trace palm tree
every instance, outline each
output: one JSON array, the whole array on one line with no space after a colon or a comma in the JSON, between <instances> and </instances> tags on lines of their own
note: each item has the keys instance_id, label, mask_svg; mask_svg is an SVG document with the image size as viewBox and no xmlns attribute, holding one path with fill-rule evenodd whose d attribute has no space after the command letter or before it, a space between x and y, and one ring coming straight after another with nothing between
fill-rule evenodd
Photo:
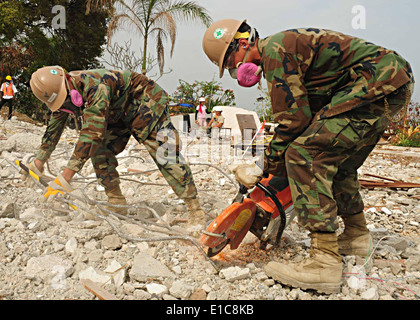
<instances>
[{"instance_id":1,"label":"palm tree","mask_svg":"<svg viewBox=\"0 0 420 320\"><path fill-rule=\"evenodd\" d=\"M170 55L172 57L176 38L177 28L176 22L181 20L190 21L198 21L208 27L213 22L206 9L198 5L195 1L177 0L116 0L122 12L117 12L111 19L108 29L108 43L119 27L126 25L133 27L143 38L143 44L142 73L146 74L148 47L150 37L155 36L157 57L160 73L162 76L164 65L164 56L165 52L164 43L169 38L171 44ZM96 3L101 2L101 5L106 5L115 0L88 0Z\"/></svg>"},{"instance_id":2,"label":"palm tree","mask_svg":"<svg viewBox=\"0 0 420 320\"><path fill-rule=\"evenodd\" d=\"M106 10L104 11L112 12L114 4L114 3L118 1L119 0L87 0L86 5L86 14L89 14L90 11L97 10Z\"/></svg>"}]
</instances>

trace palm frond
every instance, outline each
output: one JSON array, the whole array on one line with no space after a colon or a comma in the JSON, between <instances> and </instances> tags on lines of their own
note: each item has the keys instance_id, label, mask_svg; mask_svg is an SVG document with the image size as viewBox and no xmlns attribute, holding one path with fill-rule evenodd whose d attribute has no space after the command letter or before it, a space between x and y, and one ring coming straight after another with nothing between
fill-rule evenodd
<instances>
[{"instance_id":1,"label":"palm frond","mask_svg":"<svg viewBox=\"0 0 420 320\"><path fill-rule=\"evenodd\" d=\"M130 23L134 25L137 32L138 32L144 36L143 28L141 24L136 20L131 17L130 15L126 14L118 14L120 15L115 15L111 20L109 24L107 32L108 44L111 42L112 37L118 29L122 27L126 24L129 26L131 26L127 23Z\"/></svg>"},{"instance_id":2,"label":"palm frond","mask_svg":"<svg viewBox=\"0 0 420 320\"><path fill-rule=\"evenodd\" d=\"M165 56L164 45L164 41L166 38L166 32L162 29L160 29L157 33L156 46L158 63L160 74L162 75L164 70Z\"/></svg>"},{"instance_id":3,"label":"palm frond","mask_svg":"<svg viewBox=\"0 0 420 320\"><path fill-rule=\"evenodd\" d=\"M109 11L109 12L113 10L113 7L116 1L119 1L117 0L87 0L86 7L86 14L88 14L92 11L100 11L102 10Z\"/></svg>"},{"instance_id":4,"label":"palm frond","mask_svg":"<svg viewBox=\"0 0 420 320\"><path fill-rule=\"evenodd\" d=\"M174 18L170 13L166 11L162 11L157 14L151 22L151 25L156 25L159 27L164 29L166 33L168 33L171 41L171 45L170 56L172 57L174 49L176 38L177 29L176 22ZM157 29L152 29L151 32L156 30Z\"/></svg>"},{"instance_id":5,"label":"palm frond","mask_svg":"<svg viewBox=\"0 0 420 320\"><path fill-rule=\"evenodd\" d=\"M188 21L199 21L207 27L209 27L212 22L213 21L208 12L205 8L199 5L194 1L178 0L171 5L168 11L172 13L176 19Z\"/></svg>"}]
</instances>

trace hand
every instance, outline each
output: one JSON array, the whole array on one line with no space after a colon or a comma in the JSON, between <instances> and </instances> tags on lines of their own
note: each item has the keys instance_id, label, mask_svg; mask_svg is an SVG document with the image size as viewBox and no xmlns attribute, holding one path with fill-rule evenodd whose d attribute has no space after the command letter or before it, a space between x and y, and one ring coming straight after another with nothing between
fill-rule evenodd
<instances>
[{"instance_id":1,"label":"hand","mask_svg":"<svg viewBox=\"0 0 420 320\"><path fill-rule=\"evenodd\" d=\"M62 173L55 178L55 180L49 183L47 190L44 195L44 197L47 201L51 196L52 200L57 194L65 195L65 193L69 193L73 191L74 190L73 188L62 175Z\"/></svg>"},{"instance_id":2,"label":"hand","mask_svg":"<svg viewBox=\"0 0 420 320\"><path fill-rule=\"evenodd\" d=\"M22 162L28 169L32 171L38 176L41 178L43 177L44 168L43 167L43 163L39 161L33 160L31 162L27 161L29 160L27 156L25 156L25 157L22 161ZM33 178L32 178L30 174L22 169L20 172L21 174L21 179L28 187L32 188L35 184L35 182Z\"/></svg>"},{"instance_id":3,"label":"hand","mask_svg":"<svg viewBox=\"0 0 420 320\"><path fill-rule=\"evenodd\" d=\"M195 124L198 124L198 120L197 121L196 119Z\"/></svg>"},{"instance_id":4,"label":"hand","mask_svg":"<svg viewBox=\"0 0 420 320\"><path fill-rule=\"evenodd\" d=\"M238 166L233 169L233 172L237 181L244 186L249 189L253 188L262 178L263 176L263 170L258 166L254 163L255 164L243 164Z\"/></svg>"}]
</instances>

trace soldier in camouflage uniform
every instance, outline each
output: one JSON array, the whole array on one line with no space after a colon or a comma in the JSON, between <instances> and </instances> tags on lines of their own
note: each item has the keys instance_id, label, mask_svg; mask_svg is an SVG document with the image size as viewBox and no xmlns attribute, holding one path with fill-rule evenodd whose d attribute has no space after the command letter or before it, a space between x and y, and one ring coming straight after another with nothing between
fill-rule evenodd
<instances>
[{"instance_id":1,"label":"soldier in camouflage uniform","mask_svg":"<svg viewBox=\"0 0 420 320\"><path fill-rule=\"evenodd\" d=\"M267 274L285 284L330 293L339 291L342 274L341 254L353 254L366 256L372 247L372 239L367 228L363 211L364 207L357 175L357 170L365 161L398 111L407 107L413 90L414 78L409 63L395 52L354 37L330 30L314 29L296 29L284 31L260 40L257 32L244 21L226 19L215 23L207 30L203 40L203 48L209 58L218 65L221 78L226 67L239 82L239 74L242 63L255 64L258 68L254 76L261 70L266 79L271 100L274 119L278 124L273 138L265 152L263 164L239 165L235 171L236 180L251 189L265 173L288 178L299 223L310 231L311 243L311 257L299 263L284 264L272 261L265 268ZM337 216L342 216L346 230L337 238L336 232L338 225Z\"/></svg>"},{"instance_id":2,"label":"soldier in camouflage uniform","mask_svg":"<svg viewBox=\"0 0 420 320\"><path fill-rule=\"evenodd\" d=\"M61 136L70 113L83 116L83 125L73 153L65 169L50 186L44 197L48 198L58 190L70 191L71 187L69 183L74 174L80 171L88 159L92 161L99 183L104 187L110 203L117 205L126 205L126 201L120 189L120 181L117 169L118 163L116 155L123 151L132 135L139 143L143 143L168 183L179 197L185 200L189 214L189 226L195 226L204 223L204 212L201 210L197 196L197 191L190 168L180 153L180 141L176 130L170 120L168 108L168 95L155 82L143 75L128 71L118 71L101 69L66 73L61 67L44 67L33 73L30 84L33 93L53 111L36 158L28 167L41 175L45 164L54 150ZM116 207L114 211L126 214L126 207Z\"/></svg>"}]
</instances>

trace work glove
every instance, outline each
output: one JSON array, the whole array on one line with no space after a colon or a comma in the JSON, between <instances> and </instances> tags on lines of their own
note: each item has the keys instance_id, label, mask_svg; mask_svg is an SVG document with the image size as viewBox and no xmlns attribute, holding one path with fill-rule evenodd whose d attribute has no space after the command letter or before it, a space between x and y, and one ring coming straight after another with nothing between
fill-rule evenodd
<instances>
[{"instance_id":1,"label":"work glove","mask_svg":"<svg viewBox=\"0 0 420 320\"><path fill-rule=\"evenodd\" d=\"M248 189L252 189L263 177L263 171L259 166L254 163L252 164L245 164L239 165L233 169L233 172L237 181Z\"/></svg>"},{"instance_id":2,"label":"work glove","mask_svg":"<svg viewBox=\"0 0 420 320\"><path fill-rule=\"evenodd\" d=\"M43 178L43 175L44 169L39 170L35 164L35 162L34 164L35 159L29 162L28 159L23 159L22 162L28 169L32 171L41 178ZM21 175L21 179L28 187L32 188L35 184L34 178L27 172L25 170L21 169L20 171Z\"/></svg>"},{"instance_id":3,"label":"work glove","mask_svg":"<svg viewBox=\"0 0 420 320\"><path fill-rule=\"evenodd\" d=\"M72 186L67 182L61 174L56 177L54 181L51 181L48 185L47 191L45 192L44 196L45 200L51 200L53 199L59 194L64 196L66 193L70 193L74 190Z\"/></svg>"}]
</instances>

